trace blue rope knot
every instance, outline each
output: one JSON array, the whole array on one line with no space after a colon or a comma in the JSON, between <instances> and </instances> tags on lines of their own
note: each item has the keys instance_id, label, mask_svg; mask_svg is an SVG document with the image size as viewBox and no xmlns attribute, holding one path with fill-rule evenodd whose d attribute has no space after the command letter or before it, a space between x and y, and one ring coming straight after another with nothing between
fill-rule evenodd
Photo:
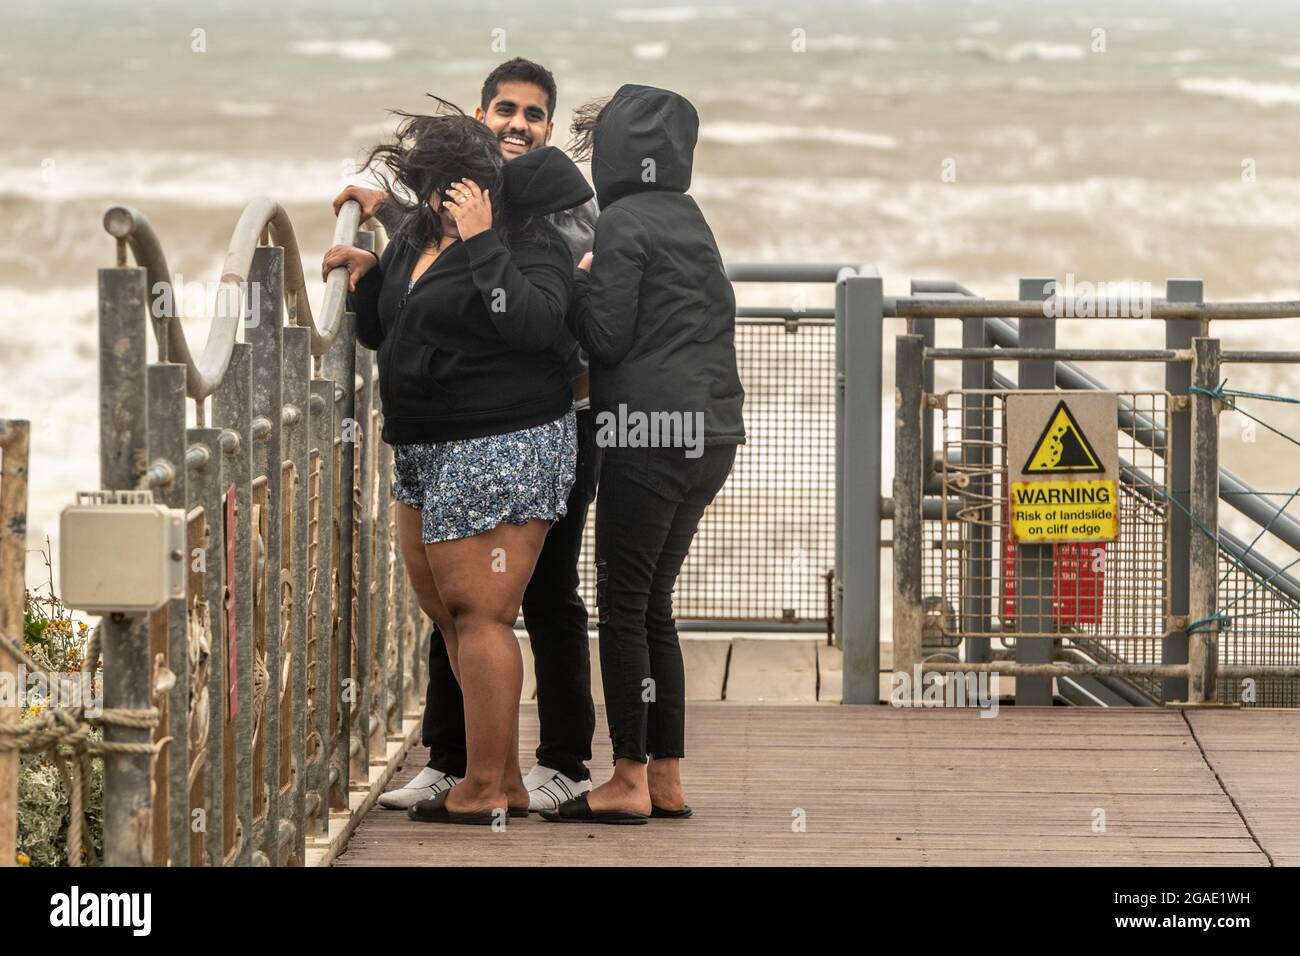
<instances>
[{"instance_id":1,"label":"blue rope knot","mask_svg":"<svg viewBox=\"0 0 1300 956\"><path fill-rule=\"evenodd\" d=\"M1227 383L1226 378L1213 389L1207 389L1194 385L1189 386L1189 393L1194 394L1201 394L1209 397L1221 403L1227 408L1235 408L1234 404L1225 391Z\"/></svg>"},{"instance_id":2,"label":"blue rope knot","mask_svg":"<svg viewBox=\"0 0 1300 956\"><path fill-rule=\"evenodd\" d=\"M1223 633L1230 629L1232 622L1232 617L1222 610L1217 610L1210 616L1192 622L1185 628L1188 634L1201 630L1207 629L1209 625L1214 624L1216 632Z\"/></svg>"}]
</instances>

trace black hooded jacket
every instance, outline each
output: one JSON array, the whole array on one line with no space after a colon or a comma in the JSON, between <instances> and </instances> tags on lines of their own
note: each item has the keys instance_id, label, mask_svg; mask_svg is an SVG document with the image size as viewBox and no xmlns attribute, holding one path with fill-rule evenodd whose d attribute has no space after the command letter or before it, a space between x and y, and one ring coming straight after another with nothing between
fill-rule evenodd
<instances>
[{"instance_id":1,"label":"black hooded jacket","mask_svg":"<svg viewBox=\"0 0 1300 956\"><path fill-rule=\"evenodd\" d=\"M564 323L573 288L573 260L566 242L553 225L538 218L528 238L514 238L497 226L447 248L407 291L408 282L420 251L391 242L378 265L361 278L351 298L360 344L378 351L384 441L393 444L436 442L507 433L552 421L564 415L573 399L564 361L571 343ZM558 149L547 147L527 153L503 166L503 204L510 218L539 217L586 203L593 193L574 163Z\"/></svg>"},{"instance_id":2,"label":"black hooded jacket","mask_svg":"<svg viewBox=\"0 0 1300 956\"><path fill-rule=\"evenodd\" d=\"M687 195L699 122L694 107L676 92L624 84L604 108L595 132L592 173L600 206L590 278L579 275L579 298L569 316L575 335L590 356L592 409L617 415L620 404L629 412L704 413L704 445L744 443L743 397L735 355L735 297L713 235L696 202Z\"/></svg>"}]
</instances>

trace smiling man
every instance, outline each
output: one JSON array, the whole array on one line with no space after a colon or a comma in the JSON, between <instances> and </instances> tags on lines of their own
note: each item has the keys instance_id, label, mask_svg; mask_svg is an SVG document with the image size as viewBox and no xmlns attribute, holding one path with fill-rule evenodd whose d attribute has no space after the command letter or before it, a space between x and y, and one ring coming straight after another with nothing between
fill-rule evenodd
<instances>
[{"instance_id":1,"label":"smiling man","mask_svg":"<svg viewBox=\"0 0 1300 956\"><path fill-rule=\"evenodd\" d=\"M540 739L536 766L524 777L532 810L553 809L562 802L592 788L587 766L596 718L590 689L590 665L587 609L579 593L578 563L588 508L595 496L600 458L588 397L586 359L574 340L559 344L566 352L577 411L579 442L576 478L567 502L567 514L551 527L522 601L522 613L530 639L536 675ZM381 807L403 810L456 784L465 772L466 752L463 696L449 663L445 642L435 626L430 639L429 679L423 723L423 741L430 750L428 765L406 786L379 796ZM557 90L552 74L539 64L516 57L493 70L485 80L475 117L495 134L507 161L549 144L553 132ZM594 198L585 205L548 216L567 242L576 264L592 247L597 208ZM375 215L392 234L400 217L390 214L386 191L352 186L334 200L335 213L348 198L359 201L364 219Z\"/></svg>"}]
</instances>

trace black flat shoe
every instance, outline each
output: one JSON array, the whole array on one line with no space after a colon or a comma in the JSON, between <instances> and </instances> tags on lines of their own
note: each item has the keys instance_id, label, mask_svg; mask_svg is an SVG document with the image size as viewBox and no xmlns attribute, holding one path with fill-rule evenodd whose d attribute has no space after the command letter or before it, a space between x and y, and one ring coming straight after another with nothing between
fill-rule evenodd
<instances>
[{"instance_id":1,"label":"black flat shoe","mask_svg":"<svg viewBox=\"0 0 1300 956\"><path fill-rule=\"evenodd\" d=\"M660 819L684 819L693 816L693 809L688 805L684 805L681 809L675 810L670 810L656 806L652 806L651 818Z\"/></svg>"},{"instance_id":2,"label":"black flat shoe","mask_svg":"<svg viewBox=\"0 0 1300 956\"><path fill-rule=\"evenodd\" d=\"M510 807L508 810L509 817L514 818L527 818L530 812L528 807Z\"/></svg>"},{"instance_id":3,"label":"black flat shoe","mask_svg":"<svg viewBox=\"0 0 1300 956\"><path fill-rule=\"evenodd\" d=\"M494 811L478 811L472 812L448 810L445 805L450 789L441 792L429 799L419 801L407 810L408 818L418 822L469 825L491 825L498 819Z\"/></svg>"},{"instance_id":4,"label":"black flat shoe","mask_svg":"<svg viewBox=\"0 0 1300 956\"><path fill-rule=\"evenodd\" d=\"M589 823L623 825L645 824L650 819L647 815L621 810L610 810L594 811L589 805L587 792L562 803L554 810L540 810L541 817L549 822L576 823Z\"/></svg>"}]
</instances>

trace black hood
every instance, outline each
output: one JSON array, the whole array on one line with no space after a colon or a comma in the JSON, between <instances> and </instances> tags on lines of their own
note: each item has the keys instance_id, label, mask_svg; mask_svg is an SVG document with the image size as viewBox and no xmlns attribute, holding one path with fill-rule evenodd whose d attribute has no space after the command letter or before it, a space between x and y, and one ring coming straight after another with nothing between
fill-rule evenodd
<instances>
[{"instance_id":1,"label":"black hood","mask_svg":"<svg viewBox=\"0 0 1300 956\"><path fill-rule=\"evenodd\" d=\"M542 216L579 206L587 202L593 195L592 189L572 160L557 148L548 146L531 151L505 163L503 170L504 198L507 209L512 216Z\"/></svg>"},{"instance_id":2,"label":"black hood","mask_svg":"<svg viewBox=\"0 0 1300 956\"><path fill-rule=\"evenodd\" d=\"M698 114L690 102L677 93L652 87L628 84L621 87L603 109L595 132L592 171L598 201L602 208L628 194L653 190L685 192L690 186L693 155L698 133Z\"/></svg>"}]
</instances>

